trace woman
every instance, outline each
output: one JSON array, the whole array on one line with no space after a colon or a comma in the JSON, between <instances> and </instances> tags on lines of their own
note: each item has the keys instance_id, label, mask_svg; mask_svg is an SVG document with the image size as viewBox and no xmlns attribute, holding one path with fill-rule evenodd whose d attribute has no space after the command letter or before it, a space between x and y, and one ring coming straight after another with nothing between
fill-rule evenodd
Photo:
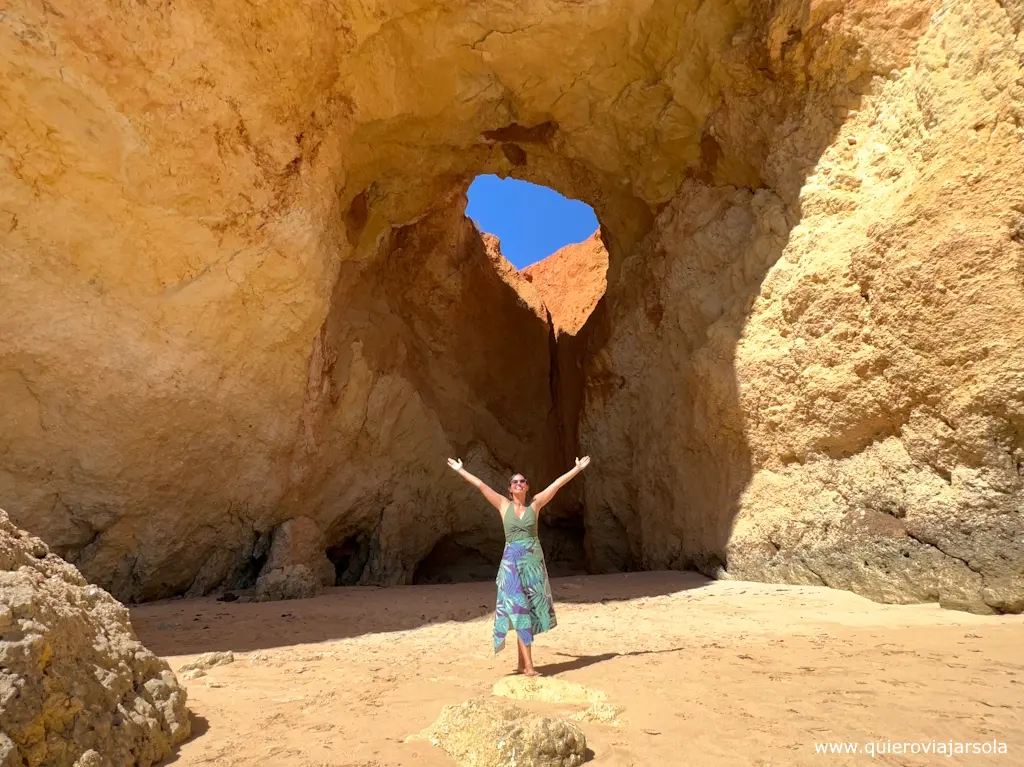
<instances>
[{"instance_id":1,"label":"woman","mask_svg":"<svg viewBox=\"0 0 1024 767\"><path fill-rule=\"evenodd\" d=\"M509 493L511 499L500 495L478 478L463 469L461 460L448 459L448 465L480 491L502 516L506 543L497 578L497 601L494 630L495 655L504 647L506 634L513 629L516 633L519 653L517 672L530 676L538 675L533 663L531 646L535 635L554 628L556 624L551 591L538 534L538 515L541 509L550 502L560 488L584 469L590 463L590 457L576 458L576 466L534 497L531 504L525 503L529 484L520 473L510 479Z\"/></svg>"}]
</instances>

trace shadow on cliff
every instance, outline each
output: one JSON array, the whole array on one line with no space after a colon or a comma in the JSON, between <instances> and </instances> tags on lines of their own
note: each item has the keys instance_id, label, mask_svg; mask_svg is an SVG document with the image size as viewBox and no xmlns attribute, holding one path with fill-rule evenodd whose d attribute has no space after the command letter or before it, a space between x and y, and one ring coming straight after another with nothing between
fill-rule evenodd
<instances>
[{"instance_id":1,"label":"shadow on cliff","mask_svg":"<svg viewBox=\"0 0 1024 767\"><path fill-rule=\"evenodd\" d=\"M727 550L743 495L755 472L736 361L739 345L763 283L787 247L792 231L803 219L800 192L825 150L836 141L846 113L859 108L870 81L863 75L849 82L840 77L808 87L802 79L792 80L820 27L811 22L810 4L795 4L787 36L758 71L765 77L763 92L779 94L777 99L729 105L744 117L737 123L786 126L785 142L767 130L759 140L710 122L700 142L700 158L670 201L661 208L648 236L633 249L623 249L606 236L610 260L607 292L580 333L561 348L564 368L582 368L582 387L563 401L573 411L563 416L581 452L589 452L602 472L585 477L586 560L592 573L668 568L698 571L710 577L722 577L729 569ZM843 40L852 51L859 48L855 40Z\"/></svg>"},{"instance_id":2,"label":"shadow on cliff","mask_svg":"<svg viewBox=\"0 0 1024 767\"><path fill-rule=\"evenodd\" d=\"M490 645L495 583L475 583L439 586L359 587L335 588L313 599L258 603L221 603L212 598L167 601L132 607L131 621L142 643L160 656L186 656L212 651L243 652L341 640L371 634L407 631L435 624L481 620L479 636L482 648ZM712 582L699 574L679 572L646 572L551 579L557 612L559 604L595 604L671 595L705 586ZM574 668L597 661L593 659Z\"/></svg>"}]
</instances>

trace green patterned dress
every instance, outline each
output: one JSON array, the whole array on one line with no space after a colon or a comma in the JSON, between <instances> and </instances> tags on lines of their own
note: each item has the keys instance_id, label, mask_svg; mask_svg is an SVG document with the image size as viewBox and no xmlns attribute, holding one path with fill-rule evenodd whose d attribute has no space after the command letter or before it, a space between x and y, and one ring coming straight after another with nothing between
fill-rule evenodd
<instances>
[{"instance_id":1,"label":"green patterned dress","mask_svg":"<svg viewBox=\"0 0 1024 767\"><path fill-rule=\"evenodd\" d=\"M494 646L496 655L504 646L507 633L514 630L525 645L531 645L535 635L551 629L557 625L550 586L538 533L538 520L532 504L527 506L521 518L516 517L513 504L509 504L503 516L506 543L496 580L497 586L497 600L494 628Z\"/></svg>"}]
</instances>

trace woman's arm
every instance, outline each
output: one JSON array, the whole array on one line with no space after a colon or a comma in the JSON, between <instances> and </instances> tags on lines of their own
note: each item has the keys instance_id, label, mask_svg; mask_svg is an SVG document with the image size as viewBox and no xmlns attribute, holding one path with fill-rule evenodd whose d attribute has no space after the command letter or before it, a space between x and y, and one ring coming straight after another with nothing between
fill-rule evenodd
<instances>
[{"instance_id":1,"label":"woman's arm","mask_svg":"<svg viewBox=\"0 0 1024 767\"><path fill-rule=\"evenodd\" d=\"M534 511L537 512L551 501L560 488L570 481L574 477L590 464L590 457L586 455L583 459L577 458L575 467L557 479L543 491L534 496L533 503Z\"/></svg>"},{"instance_id":2,"label":"woman's arm","mask_svg":"<svg viewBox=\"0 0 1024 767\"><path fill-rule=\"evenodd\" d=\"M462 468L463 465L461 460L453 459L448 459L448 465L467 481L479 490L484 496L500 513L504 513L504 508L511 502L496 492L481 480Z\"/></svg>"}]
</instances>

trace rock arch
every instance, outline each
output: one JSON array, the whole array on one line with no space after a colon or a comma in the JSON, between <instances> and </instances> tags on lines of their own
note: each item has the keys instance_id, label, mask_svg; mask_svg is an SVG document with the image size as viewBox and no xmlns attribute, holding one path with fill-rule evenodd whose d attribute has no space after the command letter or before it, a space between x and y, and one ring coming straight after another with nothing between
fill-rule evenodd
<instances>
[{"instance_id":1,"label":"rock arch","mask_svg":"<svg viewBox=\"0 0 1024 767\"><path fill-rule=\"evenodd\" d=\"M1004 326L1021 302L1019 21L1012 2L837 3L804 0L616 3L294 3L71 4L18 2L3 21L3 154L11 173L0 207L4 301L0 307L0 396L5 406L0 499L16 521L45 538L94 580L129 600L214 588L248 565L257 539L287 517L314 517L333 546L360 534L372 540L363 577L369 583L405 583L439 540L480 526L480 504L445 475L444 454L459 451L498 483L510 466L547 478L579 447L601 464L564 504L585 509L590 567L700 567L704 572L842 586L886 601L933 599L974 610L1021 610L1021 328ZM466 183L484 172L511 173L590 203L598 214L609 253L609 292L579 335L555 341L540 301L501 263L461 216ZM512 375L500 363L510 342L526 351Z\"/></svg>"}]
</instances>

